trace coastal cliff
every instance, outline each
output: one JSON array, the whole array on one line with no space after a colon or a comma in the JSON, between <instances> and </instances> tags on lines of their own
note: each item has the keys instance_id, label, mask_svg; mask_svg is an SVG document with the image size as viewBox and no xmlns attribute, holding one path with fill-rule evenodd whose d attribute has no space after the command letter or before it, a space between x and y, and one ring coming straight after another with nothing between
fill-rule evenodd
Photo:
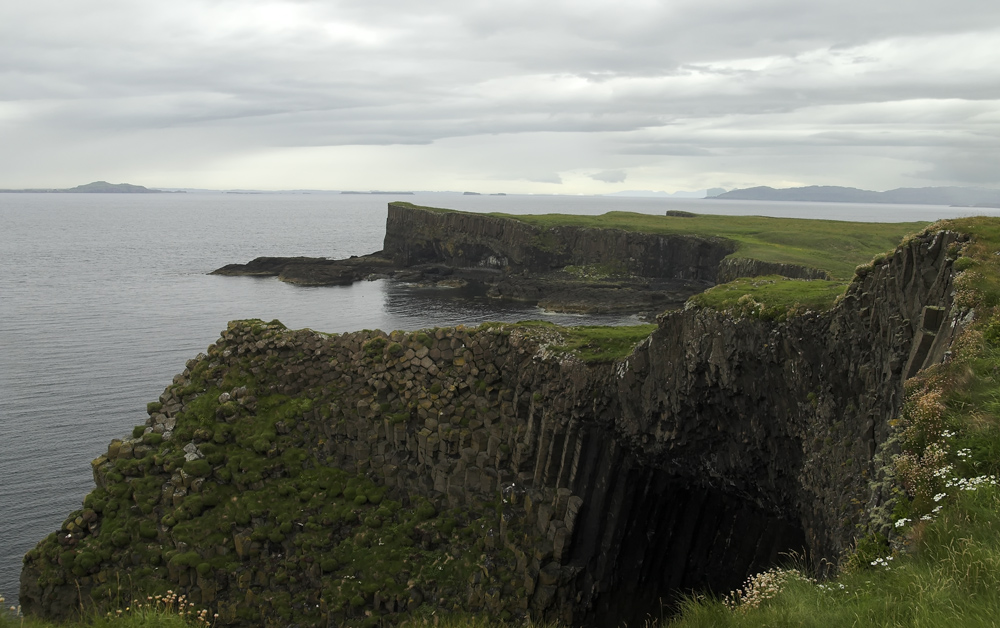
<instances>
[{"instance_id":1,"label":"coastal cliff","mask_svg":"<svg viewBox=\"0 0 1000 628\"><path fill-rule=\"evenodd\" d=\"M596 626L659 612L659 603L690 589L726 592L788 551L804 553L815 566L835 562L888 496L874 482L893 419L900 411L904 378L943 358L968 313L953 305L953 261L967 238L949 230L912 237L889 256L859 272L836 307L776 321L755 314L688 308L658 316L657 328L624 359L587 363L565 348L565 331L544 326L488 324L480 327L329 335L257 321L234 322L206 352L193 360L150 408L147 421L93 462L97 487L77 513L25 557L20 600L27 613L64 618L84 603L102 607L124 596L174 589L219 614L222 626L296 622L307 625L356 624L459 609ZM407 229L412 241L386 238L385 257L411 264L429 258L533 270L552 264L609 262L625 254L636 273L665 273L652 240L626 234L585 247L592 233L569 229L562 235L592 256L574 259L573 248L521 246L527 236L499 220L463 225L463 214L442 212L426 235L400 211L394 232ZM716 271L726 248L705 240L691 244L691 258L671 271L699 281ZM485 240L505 247L480 248Z\"/></svg>"},{"instance_id":2,"label":"coastal cliff","mask_svg":"<svg viewBox=\"0 0 1000 628\"><path fill-rule=\"evenodd\" d=\"M790 263L778 263L732 256L739 245L729 238L691 233L655 233L617 228L567 225L539 226L514 217L435 209L399 202L389 204L383 250L368 255L339 260L300 257L288 258L274 257L258 258L245 264L229 264L212 272L221 275L275 276L283 281L303 285L342 285L366 279L388 278L430 286L476 285L491 297L531 302L554 311L585 312L657 312L682 305L686 299L716 283L727 282L735 278L776 274L794 278L830 279L826 270ZM669 220L691 220L684 217L665 217Z\"/></svg>"},{"instance_id":3,"label":"coastal cliff","mask_svg":"<svg viewBox=\"0 0 1000 628\"><path fill-rule=\"evenodd\" d=\"M396 203L389 206L383 253L400 266L407 267L425 263L441 263L458 268L479 267L507 271L514 274L547 272L573 265L614 265L631 275L639 277L714 282L720 261L735 250L734 243L718 238L684 235L661 235L630 231L563 226L544 229L512 218L423 208Z\"/></svg>"}]
</instances>

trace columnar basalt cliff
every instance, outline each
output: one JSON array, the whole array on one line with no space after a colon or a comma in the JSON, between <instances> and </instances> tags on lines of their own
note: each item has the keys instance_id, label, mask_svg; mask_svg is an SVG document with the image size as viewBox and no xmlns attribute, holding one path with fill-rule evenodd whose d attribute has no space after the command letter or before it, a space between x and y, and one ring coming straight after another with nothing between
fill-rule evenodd
<instances>
[{"instance_id":1,"label":"columnar basalt cliff","mask_svg":"<svg viewBox=\"0 0 1000 628\"><path fill-rule=\"evenodd\" d=\"M802 314L781 322L694 308L662 314L656 330L623 361L590 365L560 350L560 329L500 324L409 333L360 332L333 336L253 321L236 322L151 405L148 421L93 462L98 488L64 525L25 557L20 602L29 613L61 617L78 608L77 591L94 604L105 604L116 582L130 582L136 593L171 588L220 613L220 624L360 625L443 609L487 610L497 615L564 620L575 625L603 625L653 612L679 592L695 589L726 591L789 551L804 552L815 565L837 560L871 510L887 498L871 485L906 376L943 358L965 315L952 307L952 259L964 237L946 230L912 238L880 264L861 270L838 305L828 312ZM386 251L417 259L438 244L418 237L409 248ZM493 252L525 266L548 263L512 248ZM483 259L472 243L449 253L456 259Z\"/></svg>"},{"instance_id":2,"label":"columnar basalt cliff","mask_svg":"<svg viewBox=\"0 0 1000 628\"><path fill-rule=\"evenodd\" d=\"M442 211L392 204L389 208L383 253L400 266L411 266L424 263L442 263L455 267L483 267L515 273L552 271L570 265L604 264L619 265L630 273L640 277L715 282L720 261L736 249L733 243L722 239L685 235L659 235L628 231L567 226L544 229L509 218L450 211Z\"/></svg>"}]
</instances>

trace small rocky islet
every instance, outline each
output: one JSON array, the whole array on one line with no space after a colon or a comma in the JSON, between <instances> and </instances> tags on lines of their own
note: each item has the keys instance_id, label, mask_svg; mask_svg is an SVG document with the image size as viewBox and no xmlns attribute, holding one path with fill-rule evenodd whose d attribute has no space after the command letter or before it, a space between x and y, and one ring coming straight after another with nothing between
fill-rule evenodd
<instances>
[{"instance_id":1,"label":"small rocky islet","mask_svg":"<svg viewBox=\"0 0 1000 628\"><path fill-rule=\"evenodd\" d=\"M171 589L218 615L218 625L377 625L454 610L592 626L642 618L683 590L729 590L788 551L803 552L816 567L837 562L876 507L888 497L873 483L907 377L944 359L952 341L971 320L969 309L955 303L954 264L970 239L957 228L933 228L858 271L837 304L824 311L798 311L776 318L696 306L664 313L651 333L627 351L585 359L569 346L567 329L537 324L494 324L404 332L365 331L335 335L286 328L277 321L235 321L150 404L145 421L93 462L95 489L61 527L25 556L20 598L24 612L51 618L69 618L83 605L103 609ZM488 219L398 206L390 214L410 240L387 241L386 251L404 251L410 262L441 264L442 238L423 238L436 230L467 242L448 253L450 260L488 260L480 267L507 277L576 249L529 232L525 242ZM670 280L712 284L734 244L700 236L669 245L678 266ZM650 277L663 242L617 232L579 261L594 267L629 249L633 277ZM781 270L770 263L738 262L746 272ZM600 241L596 233L568 233L566 242ZM499 251L508 255L493 271L488 267Z\"/></svg>"}]
</instances>

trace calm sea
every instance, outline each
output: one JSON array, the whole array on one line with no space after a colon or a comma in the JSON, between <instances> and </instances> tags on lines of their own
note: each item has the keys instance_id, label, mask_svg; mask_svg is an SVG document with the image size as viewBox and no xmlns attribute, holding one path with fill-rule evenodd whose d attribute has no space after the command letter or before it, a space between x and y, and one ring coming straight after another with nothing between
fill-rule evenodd
<instances>
[{"instance_id":1,"label":"calm sea","mask_svg":"<svg viewBox=\"0 0 1000 628\"><path fill-rule=\"evenodd\" d=\"M562 324L627 323L634 319L553 315L531 307L513 306L414 289L384 281L363 282L347 287L301 288L269 278L232 278L206 275L216 267L265 255L347 257L381 249L388 196L320 194L245 195L194 193L162 195L0 194L0 586L0 595L15 599L22 555L61 523L93 486L88 462L145 419L145 403L156 399L185 361L212 344L231 318L279 319L290 327L336 332L367 328L408 329L496 320L548 319ZM745 214L891 222L934 219L985 212L938 207L555 196L467 196L451 194L417 194L399 200L466 210L518 213L598 213L621 210L661 214L669 208L726 215Z\"/></svg>"}]
</instances>

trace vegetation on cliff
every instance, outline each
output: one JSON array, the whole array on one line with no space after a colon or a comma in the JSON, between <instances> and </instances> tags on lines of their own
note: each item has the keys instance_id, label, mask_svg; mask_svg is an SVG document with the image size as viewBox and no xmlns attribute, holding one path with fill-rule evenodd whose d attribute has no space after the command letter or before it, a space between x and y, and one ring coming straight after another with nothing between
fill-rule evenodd
<instances>
[{"instance_id":1,"label":"vegetation on cliff","mask_svg":"<svg viewBox=\"0 0 1000 628\"><path fill-rule=\"evenodd\" d=\"M855 267L870 260L873 256L895 247L904 236L924 228L927 223L867 223L751 216L695 215L686 217L649 215L627 212L610 212L599 216L552 214L531 216L494 214L548 229L564 226L625 230L656 234L677 234L721 238L734 241L738 249L730 257L751 258L766 262L793 264L827 271L834 278L844 280L853 276Z\"/></svg>"},{"instance_id":2,"label":"vegetation on cliff","mask_svg":"<svg viewBox=\"0 0 1000 628\"><path fill-rule=\"evenodd\" d=\"M663 216L619 211L598 215L554 214L524 215L493 213L484 215L519 221L545 230L537 237L542 245L548 241L546 234L561 227L578 227L592 229L612 229L664 235L689 235L728 240L736 243L736 250L730 257L755 259L765 262L797 265L826 271L835 279L846 280L851 278L857 265L868 262L872 257L895 247L903 237L926 227L927 222L893 223L872 223L751 216L736 216L678 213ZM393 206L414 208L442 214L461 213L456 210L419 206L404 202L393 202Z\"/></svg>"},{"instance_id":3,"label":"vegetation on cliff","mask_svg":"<svg viewBox=\"0 0 1000 628\"><path fill-rule=\"evenodd\" d=\"M560 355L572 356L588 364L609 363L624 358L632 352L637 344L649 336L656 328L656 324L646 324L630 326L560 326L544 321L523 321L515 324L503 323L483 323L480 327L484 329L499 329L501 333L509 334L511 329L525 329L551 332L545 349Z\"/></svg>"},{"instance_id":4,"label":"vegetation on cliff","mask_svg":"<svg viewBox=\"0 0 1000 628\"><path fill-rule=\"evenodd\" d=\"M704 307L733 312L738 315L757 317L769 320L782 320L806 311L824 311L833 306L837 298L842 295L849 282L845 281L805 280L772 275L759 277L741 278L711 288L689 299L689 307Z\"/></svg>"},{"instance_id":5,"label":"vegetation on cliff","mask_svg":"<svg viewBox=\"0 0 1000 628\"><path fill-rule=\"evenodd\" d=\"M220 340L188 365L159 399L148 404L149 419L93 462L96 488L62 526L26 555L21 597L27 611L55 617L122 607L173 590L184 590L193 604L213 610L219 624L377 625L465 610L487 610L496 618L524 617L533 589L555 592L554 582L564 576L559 563L581 500L564 491L536 491L527 496L514 485L523 452L512 447L525 428L514 419L513 392L501 374L546 346L563 355L573 351L566 337L599 360L625 352L649 326L604 335L585 328L563 336L559 331L493 324L481 328L331 335L286 330L279 322L234 321ZM545 521L529 526L522 513L537 512ZM536 402L530 393L522 394L521 406Z\"/></svg>"}]
</instances>

